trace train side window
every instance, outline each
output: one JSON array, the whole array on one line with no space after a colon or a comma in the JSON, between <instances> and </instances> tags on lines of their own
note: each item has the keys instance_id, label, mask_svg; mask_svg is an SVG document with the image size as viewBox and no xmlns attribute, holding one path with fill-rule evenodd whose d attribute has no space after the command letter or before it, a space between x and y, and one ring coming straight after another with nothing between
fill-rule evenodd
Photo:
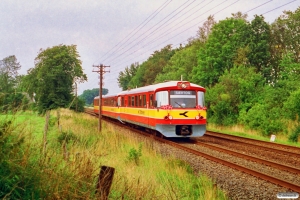
<instances>
[{"instance_id":1,"label":"train side window","mask_svg":"<svg viewBox=\"0 0 300 200\"><path fill-rule=\"evenodd\" d=\"M125 102L124 106L128 107L129 105L129 100L127 95L125 98L124 96L124 102L125 100L124 104Z\"/></svg>"},{"instance_id":2,"label":"train side window","mask_svg":"<svg viewBox=\"0 0 300 200\"><path fill-rule=\"evenodd\" d=\"M121 97L121 105L123 108L125 104L124 103L124 97Z\"/></svg>"},{"instance_id":3,"label":"train side window","mask_svg":"<svg viewBox=\"0 0 300 200\"><path fill-rule=\"evenodd\" d=\"M198 104L198 105L203 107L204 105L205 107L204 93L205 92L199 91L197 92Z\"/></svg>"},{"instance_id":4,"label":"train side window","mask_svg":"<svg viewBox=\"0 0 300 200\"><path fill-rule=\"evenodd\" d=\"M146 95L143 95L143 107L146 107Z\"/></svg>"},{"instance_id":5,"label":"train side window","mask_svg":"<svg viewBox=\"0 0 300 200\"><path fill-rule=\"evenodd\" d=\"M168 91L160 91L156 93L157 108L158 107L165 105L169 105L169 95Z\"/></svg>"},{"instance_id":6,"label":"train side window","mask_svg":"<svg viewBox=\"0 0 300 200\"><path fill-rule=\"evenodd\" d=\"M150 94L150 107L154 106L153 105L153 94Z\"/></svg>"},{"instance_id":7,"label":"train side window","mask_svg":"<svg viewBox=\"0 0 300 200\"><path fill-rule=\"evenodd\" d=\"M139 105L137 106L142 107L143 106L142 99L142 95L139 95Z\"/></svg>"},{"instance_id":8,"label":"train side window","mask_svg":"<svg viewBox=\"0 0 300 200\"><path fill-rule=\"evenodd\" d=\"M131 106L134 107L134 96L132 96L131 99Z\"/></svg>"}]
</instances>

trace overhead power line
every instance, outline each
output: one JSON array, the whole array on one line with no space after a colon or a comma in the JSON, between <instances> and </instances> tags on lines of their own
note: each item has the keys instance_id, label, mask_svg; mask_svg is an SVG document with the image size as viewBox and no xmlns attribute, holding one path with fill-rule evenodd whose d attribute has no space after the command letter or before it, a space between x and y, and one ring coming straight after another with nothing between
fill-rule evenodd
<instances>
[{"instance_id":1,"label":"overhead power line","mask_svg":"<svg viewBox=\"0 0 300 200\"><path fill-rule=\"evenodd\" d=\"M103 61L105 61L106 60L118 50L129 40L140 31L143 27L149 23L151 19L152 19L161 11L173 0L167 0L157 9L145 20L139 25L129 34L122 40L118 43L104 55L104 56L109 52L120 44L123 44L117 48L114 52L108 55ZM125 41L124 41L127 37L128 39Z\"/></svg>"},{"instance_id":2,"label":"overhead power line","mask_svg":"<svg viewBox=\"0 0 300 200\"><path fill-rule=\"evenodd\" d=\"M149 37L150 34L143 38L143 41L139 41L134 47L138 47L141 42L149 41L143 45L142 48L150 46L159 40L164 39L162 38L169 37L162 42L151 49L159 46L176 37L190 29L196 27L194 26L205 21L203 20L199 21L193 25L183 30L184 31L177 32L177 30L195 20L198 20L203 14L207 13L213 9L213 8L203 13L202 13L196 17L186 22L183 22L188 18L193 15L186 17L178 23L172 26L173 27L165 26L158 28L159 23L164 21L163 25L169 24L169 22L174 19L176 15L166 21L162 20L150 29L147 30L143 33L146 33L154 29L152 28L156 26L156 30L160 29L155 34L159 34L162 30L166 29L169 31L165 31L157 37L153 38L153 33L152 37ZM128 41L137 41L141 36L137 37L133 37L137 35L137 34L141 34L142 30L145 26L147 24L162 10L163 6L167 6L171 2L167 1L160 6L161 10L158 9L128 35L116 45L109 51L105 55L112 51L114 52L105 58L107 59L110 58L117 53L120 52L121 47L125 48L127 46L133 42L128 44ZM140 48L137 49L132 51L133 52L125 51L118 55L117 59L114 60L114 64L113 71L120 71L126 66L121 66L121 63L116 60L122 59L122 63L124 63L125 65L124 58L127 58L142 49ZM264 15L287 5L292 3L297 0L293 0L263 13L262 15ZM271 0L263 3L243 13L248 13L261 7L273 1ZM214 13L214 15L223 11L229 8L240 0L234 2L229 5L222 8L218 11ZM190 7L186 6L184 8L180 7L181 11L185 11ZM171 32L176 34L171 37L170 34ZM138 54L142 55L146 53L145 52ZM190 2L189 6L194 2ZM111 80L109 77L107 80ZM182 5L187 5L186 3ZM152 38L152 40L148 39ZM217 6L213 7L216 8ZM174 13L175 11L171 12ZM137 58L137 56L134 57Z\"/></svg>"}]
</instances>

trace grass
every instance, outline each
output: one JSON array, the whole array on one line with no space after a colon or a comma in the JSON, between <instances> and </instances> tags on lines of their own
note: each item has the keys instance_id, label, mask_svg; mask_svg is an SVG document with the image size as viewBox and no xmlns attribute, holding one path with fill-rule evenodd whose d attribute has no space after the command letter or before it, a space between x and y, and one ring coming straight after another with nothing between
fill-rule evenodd
<instances>
[{"instance_id":1,"label":"grass","mask_svg":"<svg viewBox=\"0 0 300 200\"><path fill-rule=\"evenodd\" d=\"M270 141L270 137L266 137L261 135L259 132L251 130L247 130L243 128L245 127L239 126L226 127L222 126L217 126L213 124L209 124L207 127L207 130L212 131L219 132L232 135L239 136L247 138L255 139L265 141ZM283 144L293 146L300 147L299 140L299 138L297 143L288 141L288 136L285 134L277 134L276 136L275 143Z\"/></svg>"},{"instance_id":2,"label":"grass","mask_svg":"<svg viewBox=\"0 0 300 200\"><path fill-rule=\"evenodd\" d=\"M41 117L31 112L25 112L12 116L0 116L0 120L4 121L9 117L13 118L14 130L5 134L19 139L20 132L25 139L19 149L10 149L11 156L0 162L0 166L7 166L1 169L9 169L8 173L0 170L0 181L12 182L5 188L0 188L0 198L13 199L95 199L99 198L95 193L98 176L100 169L103 165L115 168L115 173L110 192L109 199L227 199L226 194L215 187L212 181L206 176L199 174L195 174L188 164L174 158L165 158L153 149L151 140L140 141L129 131L120 132L112 125L104 123L102 127L102 132L98 134L97 127L98 120L88 115L75 113L69 110L61 110L59 126L57 122L56 111L51 112L50 123L47 135L47 148L45 154L42 154L45 117ZM12 152L18 150L18 154L13 154Z\"/></svg>"}]
</instances>

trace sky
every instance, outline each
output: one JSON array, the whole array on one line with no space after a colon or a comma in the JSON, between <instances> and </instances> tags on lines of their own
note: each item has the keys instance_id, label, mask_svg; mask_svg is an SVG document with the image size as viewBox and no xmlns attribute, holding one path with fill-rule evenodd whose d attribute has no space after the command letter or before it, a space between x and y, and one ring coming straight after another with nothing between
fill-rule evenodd
<instances>
[{"instance_id":1,"label":"sky","mask_svg":"<svg viewBox=\"0 0 300 200\"><path fill-rule=\"evenodd\" d=\"M257 15L263 15L268 23L274 22L285 10L294 11L300 6L300 0L150 0L42 0L0 0L0 60L14 54L21 65L19 73L26 75L28 70L34 67L34 60L41 49L45 49L62 44L67 45L77 45L77 50L80 56L83 70L88 78L87 82L79 84L78 89L79 96L85 90L99 88L99 74L95 72L95 66L102 64L109 67L104 75L104 88L109 89L109 95L122 91L118 86L117 79L120 72L133 63L143 63L154 51L158 51L167 45L171 44L173 48L187 44L188 39L196 36L198 30L206 20L209 15L213 15L216 21L223 20L235 13L240 12L247 14L249 22Z\"/></svg>"}]
</instances>

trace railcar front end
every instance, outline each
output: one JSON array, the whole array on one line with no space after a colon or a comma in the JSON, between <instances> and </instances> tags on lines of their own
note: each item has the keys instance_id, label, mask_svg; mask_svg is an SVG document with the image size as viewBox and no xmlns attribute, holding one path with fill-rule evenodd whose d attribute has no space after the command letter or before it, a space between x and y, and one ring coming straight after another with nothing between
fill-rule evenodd
<instances>
[{"instance_id":1,"label":"railcar front end","mask_svg":"<svg viewBox=\"0 0 300 200\"><path fill-rule=\"evenodd\" d=\"M155 129L167 137L199 137L203 136L206 131L206 108L204 104L204 94L205 90L204 88L188 82L179 82L173 87L161 88L155 92L155 104L156 110L154 110L153 118L155 122Z\"/></svg>"}]
</instances>

